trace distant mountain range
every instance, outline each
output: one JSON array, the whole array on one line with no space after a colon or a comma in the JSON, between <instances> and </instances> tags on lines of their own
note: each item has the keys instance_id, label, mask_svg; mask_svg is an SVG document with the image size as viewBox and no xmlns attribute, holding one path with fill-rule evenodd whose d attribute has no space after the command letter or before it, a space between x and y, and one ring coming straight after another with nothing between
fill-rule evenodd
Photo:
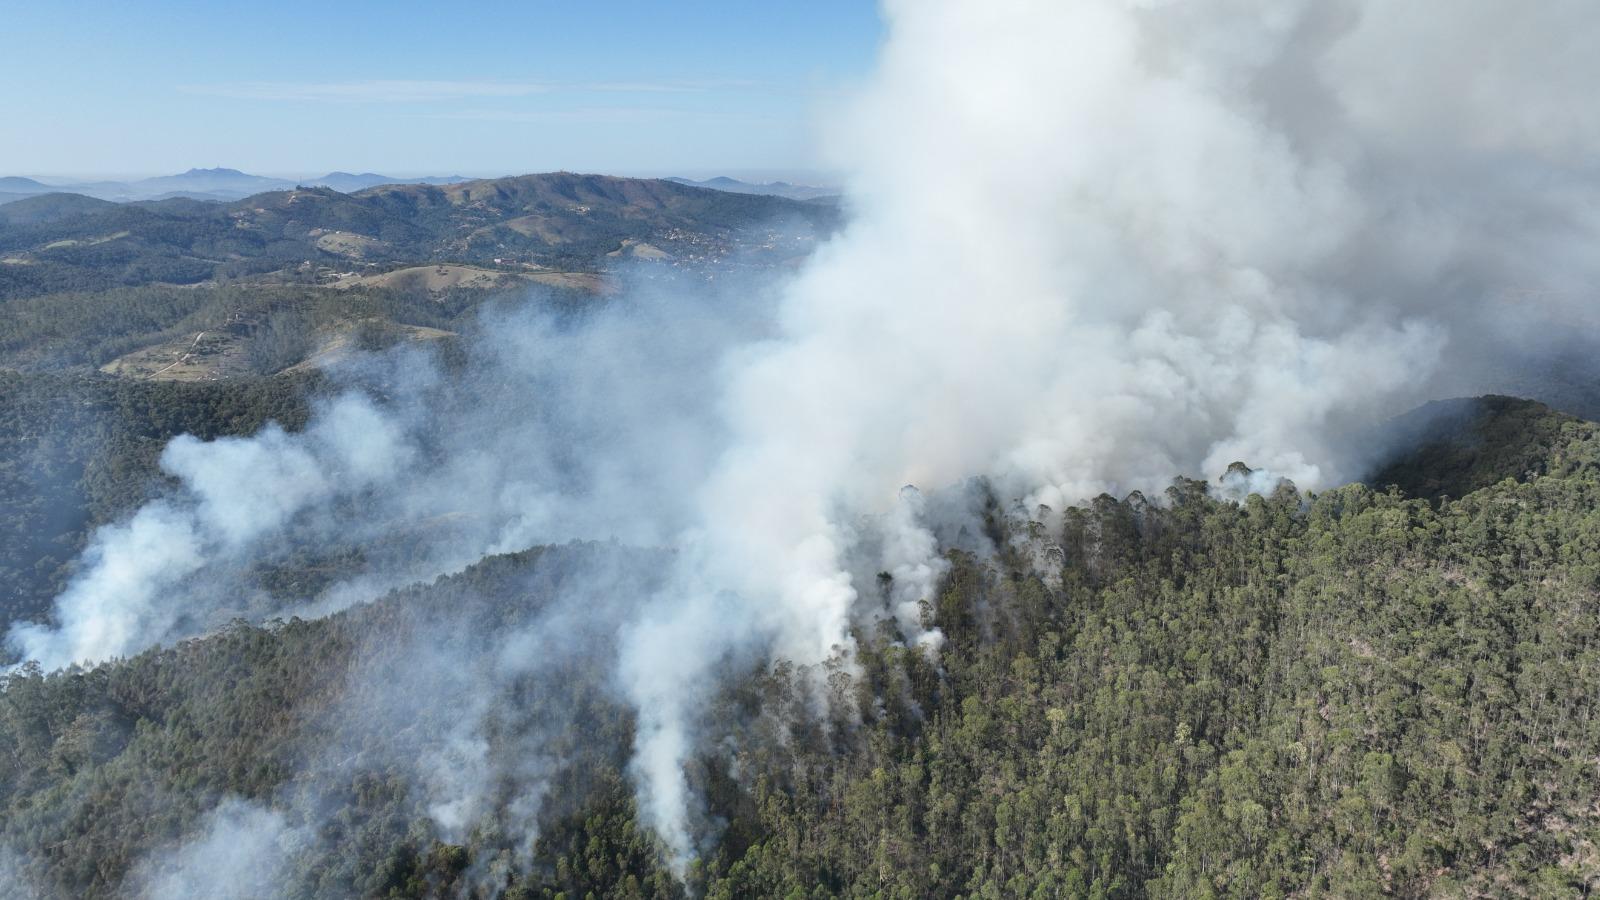
<instances>
[{"instance_id":1,"label":"distant mountain range","mask_svg":"<svg viewBox=\"0 0 1600 900\"><path fill-rule=\"evenodd\" d=\"M12 176L8 177L0 177L0 192L22 196L38 193L54 191L58 189L29 178Z\"/></svg>"},{"instance_id":2,"label":"distant mountain range","mask_svg":"<svg viewBox=\"0 0 1600 900\"><path fill-rule=\"evenodd\" d=\"M372 173L353 174L340 171L309 179L287 179L255 175L228 168L194 169L176 175L160 176L124 182L115 181L71 182L53 179L48 182L21 176L0 177L0 204L31 196L49 193L71 193L117 202L182 198L225 202L237 200L259 193L305 187L327 187L346 193L387 184L417 184L442 185L471 180L460 175L401 178Z\"/></svg>"},{"instance_id":3,"label":"distant mountain range","mask_svg":"<svg viewBox=\"0 0 1600 900\"><path fill-rule=\"evenodd\" d=\"M836 197L840 192L837 188L796 184L780 181L756 184L722 176L713 178L699 181L680 177L673 177L664 179L681 184L735 193L777 196L802 201Z\"/></svg>"},{"instance_id":4,"label":"distant mountain range","mask_svg":"<svg viewBox=\"0 0 1600 900\"><path fill-rule=\"evenodd\" d=\"M404 184L446 185L464 182L471 179L459 175L410 178L398 178L370 172L358 174L336 171L310 182L305 182L305 186L318 186L331 188L337 191L349 193L381 185Z\"/></svg>"},{"instance_id":5,"label":"distant mountain range","mask_svg":"<svg viewBox=\"0 0 1600 900\"><path fill-rule=\"evenodd\" d=\"M118 203L65 191L58 187L0 205L0 299L66 291L93 291L151 283L183 284L251 278L283 281L287 270L382 270L406 264L449 263L497 267L514 271L596 271L610 259L625 256L692 268L735 254L742 264L776 265L803 255L838 222L834 204L701 188L664 180L556 173L444 184L384 183L350 193L314 186L253 192L247 199L203 203L192 196L276 183L241 173L211 170L156 181L165 199ZM27 179L9 179L6 187L27 187ZM371 176L349 175L347 185Z\"/></svg>"},{"instance_id":6,"label":"distant mountain range","mask_svg":"<svg viewBox=\"0 0 1600 900\"><path fill-rule=\"evenodd\" d=\"M459 175L404 178L369 172L355 174L338 170L316 178L291 179L257 175L222 167L209 169L193 168L180 174L125 181L93 181L77 182L61 179L42 180L20 176L0 176L0 205L28 197L51 193L71 193L116 202L125 202L182 198L229 203L260 193L306 187L326 187L342 193L352 193L378 186L412 184L441 186L473 180ZM785 182L752 183L723 176L702 180L675 177L663 179L674 183L732 193L775 196L804 201L833 198L839 194L838 188Z\"/></svg>"}]
</instances>

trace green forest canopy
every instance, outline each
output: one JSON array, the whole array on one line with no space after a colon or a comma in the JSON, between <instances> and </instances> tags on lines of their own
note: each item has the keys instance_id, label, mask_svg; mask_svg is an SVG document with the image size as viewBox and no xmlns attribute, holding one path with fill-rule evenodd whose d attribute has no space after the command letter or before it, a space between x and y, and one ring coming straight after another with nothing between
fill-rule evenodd
<instances>
[{"instance_id":1,"label":"green forest canopy","mask_svg":"<svg viewBox=\"0 0 1600 900\"><path fill-rule=\"evenodd\" d=\"M1450 460L1451 483L1424 472L1410 487L1423 496L1355 484L1308 498L1290 489L1235 505L1212 498L1203 483L1178 479L1161 503L1103 497L1066 513L1052 532L989 511L1002 552L990 561L952 552L952 568L928 614L949 638L936 665L867 627L859 631L861 677L834 677L835 711L853 706L860 716L818 722L797 699L805 675L778 664L732 678L707 714L708 742L691 775L719 829L683 886L664 873L624 774L633 719L604 689L600 660L574 663L539 690L509 688L501 715L554 723L559 771L529 847L487 821L462 843L444 842L421 807L417 789L380 748L460 716L460 696L420 693L408 709L341 704L354 673L404 664L405 635L467 617L510 629L540 611L571 572L620 548L581 544L492 558L464 572L322 620L247 626L88 670L13 674L0 692L0 834L21 872L50 897L116 896L141 855L172 845L222 796L252 798L317 831L291 864L285 894L298 897L545 896L1035 897L1578 896L1599 879L1600 609L1600 428L1522 403L1495 403L1469 432L1509 440L1531 434L1541 454L1531 467L1524 448L1492 447L1464 462L1442 443L1421 452ZM333 717L354 735L344 768L321 771L307 759ZM1060 545L1060 571L1034 571L1029 540ZM517 752L510 727L491 736L491 753ZM645 555L634 560L642 585L664 561ZM498 859L498 880L478 879ZM1390 471L1418 473L1416 458Z\"/></svg>"}]
</instances>

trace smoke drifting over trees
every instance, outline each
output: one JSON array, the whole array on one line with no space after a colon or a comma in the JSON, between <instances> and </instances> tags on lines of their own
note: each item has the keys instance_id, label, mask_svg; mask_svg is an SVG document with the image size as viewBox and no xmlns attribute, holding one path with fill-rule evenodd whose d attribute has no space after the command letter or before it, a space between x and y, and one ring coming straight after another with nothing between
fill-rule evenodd
<instances>
[{"instance_id":1,"label":"smoke drifting over trees","mask_svg":"<svg viewBox=\"0 0 1600 900\"><path fill-rule=\"evenodd\" d=\"M496 554L580 538L672 549L656 584L627 603L593 594L514 641L441 640L450 653L490 652L515 672L574 632L590 635L616 659L606 677L638 716L630 769L641 812L681 874L706 833L684 768L703 743L698 720L722 673L781 658L813 674L811 706L829 705L828 673L856 670L854 626L886 619L900 640L937 659L941 635L922 611L948 567L939 537L984 529L960 498L963 479L984 475L1002 499L1059 510L1105 491L1157 494L1176 475L1219 476L1236 459L1258 469L1238 494L1288 478L1304 490L1330 487L1361 474L1382 450L1351 435L1428 396L1487 388L1515 360L1569 349L1550 330L1580 316L1596 269L1597 201L1591 161L1600 141L1600 111L1589 101L1600 21L1585 4L1306 2L890 2L890 33L876 74L828 135L837 164L849 171L850 224L781 284L635 285L620 298L579 314L506 309L486 315L457 360L405 348L357 359L302 433L268 429L249 439L174 440L163 458L170 494L98 534L50 623L14 626L8 645L49 667L121 656L215 628L231 617L326 613ZM467 823L492 774L468 730L437 750L466 784L438 787L437 821ZM350 548L355 558L315 590L266 590L261 572L310 548ZM215 843L220 829L284 830L262 810L223 808L198 840Z\"/></svg>"}]
</instances>

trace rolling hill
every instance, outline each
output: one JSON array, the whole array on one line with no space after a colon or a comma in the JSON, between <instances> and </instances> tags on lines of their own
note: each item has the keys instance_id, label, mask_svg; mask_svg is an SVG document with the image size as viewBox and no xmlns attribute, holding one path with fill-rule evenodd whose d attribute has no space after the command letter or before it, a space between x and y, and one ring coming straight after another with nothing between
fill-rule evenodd
<instances>
[{"instance_id":1,"label":"rolling hill","mask_svg":"<svg viewBox=\"0 0 1600 900\"><path fill-rule=\"evenodd\" d=\"M345 194L330 188L298 188L264 193L224 205L181 198L113 205L56 192L5 206L0 223L0 300L68 290L95 290L155 283L189 284L256 278L272 273L323 269L445 262L514 268L593 271L626 241L649 243L680 265L691 266L736 255L755 264L779 264L808 252L813 241L836 225L838 212L831 206L691 187L667 181L555 173L440 185L393 184Z\"/></svg>"},{"instance_id":2,"label":"rolling hill","mask_svg":"<svg viewBox=\"0 0 1600 900\"><path fill-rule=\"evenodd\" d=\"M24 195L51 192L55 189L36 180L24 177L12 176L0 177L0 192Z\"/></svg>"},{"instance_id":3,"label":"rolling hill","mask_svg":"<svg viewBox=\"0 0 1600 900\"><path fill-rule=\"evenodd\" d=\"M4 209L0 209L0 226L38 226L82 216L88 216L113 208L115 203L78 194L57 192L48 192L24 196L6 204Z\"/></svg>"},{"instance_id":4,"label":"rolling hill","mask_svg":"<svg viewBox=\"0 0 1600 900\"><path fill-rule=\"evenodd\" d=\"M246 196L257 193L294 187L293 183L281 179L248 174L234 169L218 167L209 169L192 168L181 174L142 179L129 185L135 192L150 195L168 194L173 192Z\"/></svg>"}]
</instances>

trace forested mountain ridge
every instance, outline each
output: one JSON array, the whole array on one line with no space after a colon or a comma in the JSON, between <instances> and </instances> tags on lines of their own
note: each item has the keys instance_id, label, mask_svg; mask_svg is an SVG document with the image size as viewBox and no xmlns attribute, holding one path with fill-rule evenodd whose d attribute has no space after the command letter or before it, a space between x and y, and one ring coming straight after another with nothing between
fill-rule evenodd
<instances>
[{"instance_id":1,"label":"forested mountain ridge","mask_svg":"<svg viewBox=\"0 0 1600 900\"><path fill-rule=\"evenodd\" d=\"M1236 504L1214 498L1203 483L1179 478L1160 502L1107 497L1035 521L991 498L987 518L999 552L985 559L957 552L928 616L949 639L935 661L859 622L857 675L833 674L832 719L819 722L802 699L809 676L781 665L742 672L709 709L691 780L707 803L704 852L681 885L662 869L624 778L633 720L603 686L604 636L551 682L485 680L452 667L476 656L418 653L466 619L514 632L539 616L596 558L645 591L663 559L620 548L583 544L493 558L465 572L320 621L249 626L85 671L15 673L0 693L0 837L20 881L51 897L135 895L183 863L169 852L224 798L242 798L278 818L287 865L273 885L287 896L954 896L987 897L1582 896L1600 879L1600 779L1593 761L1600 725L1600 430L1524 403L1489 400L1468 430L1479 435L1535 435L1544 452L1532 469L1524 449L1482 455L1433 500L1356 484L1308 497L1288 488ZM499 800L466 832L446 834L429 810L426 783L402 757L412 735L447 733L467 702L489 702L498 723L485 737L491 759L525 759L520 736L535 727L559 749L535 836L521 843L510 823L529 783L509 774ZM402 703L373 687L406 672ZM1457 498L1454 484L1485 483Z\"/></svg>"},{"instance_id":2,"label":"forested mountain ridge","mask_svg":"<svg viewBox=\"0 0 1600 900\"><path fill-rule=\"evenodd\" d=\"M271 191L226 204L177 199L113 204L71 194L46 194L0 206L0 300L70 290L81 291L157 283L192 284L255 278L306 269L380 267L402 263L452 262L525 269L595 271L610 253L643 243L685 263L740 253L768 254L777 262L805 253L811 240L836 226L836 207L764 195L736 194L670 182L561 172L439 185L411 184L379 185L349 195L323 186Z\"/></svg>"},{"instance_id":3,"label":"forested mountain ridge","mask_svg":"<svg viewBox=\"0 0 1600 900\"><path fill-rule=\"evenodd\" d=\"M1460 497L1509 477L1524 481L1566 464L1565 456L1573 446L1583 446L1576 438L1594 428L1588 421L1550 409L1539 402L1503 396L1488 396L1431 402L1387 424L1385 439L1401 449L1367 480L1379 486L1395 485L1409 495L1438 500L1448 496Z\"/></svg>"}]
</instances>

